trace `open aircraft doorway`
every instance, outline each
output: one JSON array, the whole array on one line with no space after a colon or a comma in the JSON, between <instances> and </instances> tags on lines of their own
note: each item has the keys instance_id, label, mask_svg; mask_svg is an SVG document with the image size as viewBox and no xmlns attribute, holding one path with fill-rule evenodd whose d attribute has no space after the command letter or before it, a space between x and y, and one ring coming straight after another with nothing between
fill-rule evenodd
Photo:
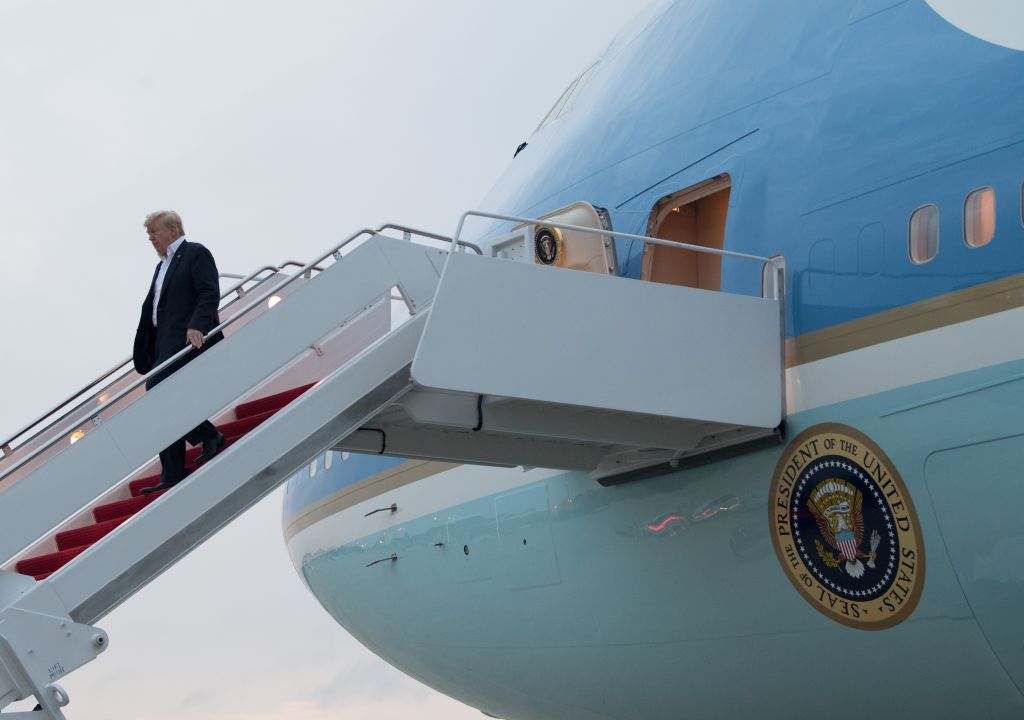
<instances>
[{"instance_id":1,"label":"open aircraft doorway","mask_svg":"<svg viewBox=\"0 0 1024 720\"><path fill-rule=\"evenodd\" d=\"M648 225L648 236L716 249L723 250L731 182L730 175L723 174L697 185L664 197L655 204ZM648 243L644 251L641 277L646 280L716 291L721 290L721 274L722 256Z\"/></svg>"}]
</instances>

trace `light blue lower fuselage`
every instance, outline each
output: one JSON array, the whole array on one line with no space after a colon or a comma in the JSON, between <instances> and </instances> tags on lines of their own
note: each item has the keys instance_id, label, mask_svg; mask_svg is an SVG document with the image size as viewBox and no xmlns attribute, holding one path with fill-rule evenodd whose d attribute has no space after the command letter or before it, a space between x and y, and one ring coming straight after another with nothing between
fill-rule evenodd
<instances>
[{"instance_id":1,"label":"light blue lower fuselage","mask_svg":"<svg viewBox=\"0 0 1024 720\"><path fill-rule=\"evenodd\" d=\"M922 601L909 621L884 632L865 632L837 625L804 602L784 578L769 537L768 480L781 451L773 450L617 487L603 487L585 474L477 468L448 471L379 497L377 505L398 504L400 513L363 518L363 504L319 522L353 539L308 555L300 534L290 545L305 581L329 613L375 653L434 688L495 715L512 718L680 717L684 710L705 717L790 717L795 695L804 707L827 706L848 677L863 693L861 701L831 705L830 717L862 717L868 702L877 716L967 717L984 707L986 717L1018 717L1024 708L1024 652L1020 609L1024 602L1024 524L1019 476L1024 449L1024 362L1016 361L789 416L787 435L819 422L845 422L885 442L917 505L929 563ZM505 475L516 487L424 514L407 504L458 485L492 482ZM325 487L343 488L364 479L341 460L316 478ZM366 567L395 552L400 560Z\"/></svg>"}]
</instances>

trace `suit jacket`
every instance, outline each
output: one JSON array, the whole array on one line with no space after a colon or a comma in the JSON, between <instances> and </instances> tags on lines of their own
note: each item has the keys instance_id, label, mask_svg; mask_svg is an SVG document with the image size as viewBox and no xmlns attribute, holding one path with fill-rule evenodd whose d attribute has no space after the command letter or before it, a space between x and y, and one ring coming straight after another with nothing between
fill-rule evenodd
<instances>
[{"instance_id":1,"label":"suit jacket","mask_svg":"<svg viewBox=\"0 0 1024 720\"><path fill-rule=\"evenodd\" d=\"M166 271L157 308L157 326L153 326L152 315L155 281L160 268L158 264L142 307L140 320L134 343L133 358L135 369L141 374L145 374L184 348L187 342L186 331L194 328L206 334L219 324L218 310L220 299L219 276L213 256L205 246L185 240L179 247ZM180 363L176 363L158 378L151 379L149 387L195 357L199 353L189 353ZM199 352L203 351L224 337L219 333L207 341Z\"/></svg>"}]
</instances>

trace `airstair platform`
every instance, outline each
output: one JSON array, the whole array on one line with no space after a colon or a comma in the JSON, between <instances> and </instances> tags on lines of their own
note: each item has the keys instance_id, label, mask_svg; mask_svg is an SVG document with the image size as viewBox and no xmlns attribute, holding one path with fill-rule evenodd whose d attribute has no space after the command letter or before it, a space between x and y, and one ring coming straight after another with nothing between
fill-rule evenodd
<instances>
[{"instance_id":1,"label":"airstair platform","mask_svg":"<svg viewBox=\"0 0 1024 720\"><path fill-rule=\"evenodd\" d=\"M0 713L0 717L62 718L68 697L56 682L106 649L107 637L94 623L321 453L332 448L502 466L540 466L585 471L602 481L642 468L773 437L783 418L781 298L745 296L658 284L487 256L465 242L394 226L357 233L290 276L275 272L247 294L239 291L221 328L227 337L147 393L135 373L104 379L3 445L0 483L0 708L34 695L42 713ZM207 417L214 419L231 444L209 463L195 468L195 449L187 458L193 471L181 484L158 495L141 492L159 479L154 455ZM449 243L445 250L409 241L414 233ZM409 318L399 323L389 313L392 300L401 299ZM402 240L383 233L386 228L403 230Z\"/></svg>"}]
</instances>

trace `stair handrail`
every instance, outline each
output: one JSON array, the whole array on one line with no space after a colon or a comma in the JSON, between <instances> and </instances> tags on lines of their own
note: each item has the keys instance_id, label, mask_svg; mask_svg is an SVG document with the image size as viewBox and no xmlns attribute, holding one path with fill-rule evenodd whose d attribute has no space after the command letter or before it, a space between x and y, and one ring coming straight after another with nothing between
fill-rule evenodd
<instances>
[{"instance_id":1,"label":"stair handrail","mask_svg":"<svg viewBox=\"0 0 1024 720\"><path fill-rule=\"evenodd\" d=\"M398 230L410 235L415 235L432 239L449 243L453 243L453 238L414 228L398 224L388 223L378 227L376 232L382 232L389 229ZM484 255L482 250L477 244L459 240L457 244L463 247L474 250L478 255Z\"/></svg>"},{"instance_id":2,"label":"stair handrail","mask_svg":"<svg viewBox=\"0 0 1024 720\"><path fill-rule=\"evenodd\" d=\"M221 300L225 300L231 293L235 293L239 299L245 294L244 285L251 281L264 272L270 272L271 276L280 272L280 267L268 264L263 266L246 276L238 276L226 273L222 273L220 277L234 279L239 279L239 282L224 292L221 296ZM267 279L263 278L260 282Z\"/></svg>"},{"instance_id":3,"label":"stair handrail","mask_svg":"<svg viewBox=\"0 0 1024 720\"><path fill-rule=\"evenodd\" d=\"M535 224L609 237L643 241L649 243L679 248L726 257L730 257L757 262L764 266L776 267L777 263L775 259L745 253L685 243L648 236L619 232L611 230L560 223L542 219L492 213L474 210L463 213L459 220L454 237L455 242L449 250L449 256L445 266L454 252L466 220L470 217L477 217L524 224Z\"/></svg>"},{"instance_id":4,"label":"stair handrail","mask_svg":"<svg viewBox=\"0 0 1024 720\"><path fill-rule=\"evenodd\" d=\"M281 261L279 266L282 270L288 267L304 267L305 264L299 261L291 260ZM310 268L308 271L311 277L312 272L323 272L325 268L317 266Z\"/></svg>"},{"instance_id":5,"label":"stair handrail","mask_svg":"<svg viewBox=\"0 0 1024 720\"><path fill-rule=\"evenodd\" d=\"M461 214L442 274L446 270L458 245L466 220L471 217L477 217L524 224L534 224L581 232L588 234L633 240L709 254L756 262L762 265L763 269L772 268L773 280L771 287L771 299L781 301L784 289L785 258L781 255L767 257L669 240L655 237L556 222L543 219L501 214L472 210Z\"/></svg>"},{"instance_id":6,"label":"stair handrail","mask_svg":"<svg viewBox=\"0 0 1024 720\"><path fill-rule=\"evenodd\" d=\"M304 265L285 281L266 291L247 305L204 335L204 343L211 337L236 322L273 295L317 268L318 264L331 257L337 262L343 256L339 253L343 248L364 235L374 236L378 232L370 228L362 228L335 245L314 260ZM144 384L146 380L159 374L187 355L192 349L190 345L186 345L177 353L101 404L97 409L97 413L108 407L113 405ZM58 434L37 448L25 457L19 460L12 466L0 472L0 482L50 448L62 439L62 435ZM453 245L455 240L449 240Z\"/></svg>"},{"instance_id":7,"label":"stair handrail","mask_svg":"<svg viewBox=\"0 0 1024 720\"><path fill-rule=\"evenodd\" d=\"M16 449L10 445L30 430L54 415L73 402L75 398L88 394L91 396L68 410L32 435L26 442L28 442L51 429L56 425L80 410L92 401L93 389L132 362L132 358L128 357L74 393L70 395L53 407L0 442L0 463L11 456ZM244 295L244 286L265 272L278 273L281 268L271 265L264 265L241 279L219 297L221 302L233 294L238 294L228 305ZM124 379L130 371L126 371L105 385L104 389ZM102 395L102 390L97 391Z\"/></svg>"},{"instance_id":8,"label":"stair handrail","mask_svg":"<svg viewBox=\"0 0 1024 720\"><path fill-rule=\"evenodd\" d=\"M288 279L265 292L229 318L204 335L204 343L211 337L244 316L272 295L302 276L304 272L312 270L317 264L360 236L373 233L371 229L365 228L347 238L322 257L304 266ZM180 351L105 401L96 410L97 414L106 408L113 405L144 384L146 380L157 375L184 357L192 350L191 345L185 345ZM50 448L63 438L59 432L52 438L32 451L31 453L0 473L0 482Z\"/></svg>"}]
</instances>

